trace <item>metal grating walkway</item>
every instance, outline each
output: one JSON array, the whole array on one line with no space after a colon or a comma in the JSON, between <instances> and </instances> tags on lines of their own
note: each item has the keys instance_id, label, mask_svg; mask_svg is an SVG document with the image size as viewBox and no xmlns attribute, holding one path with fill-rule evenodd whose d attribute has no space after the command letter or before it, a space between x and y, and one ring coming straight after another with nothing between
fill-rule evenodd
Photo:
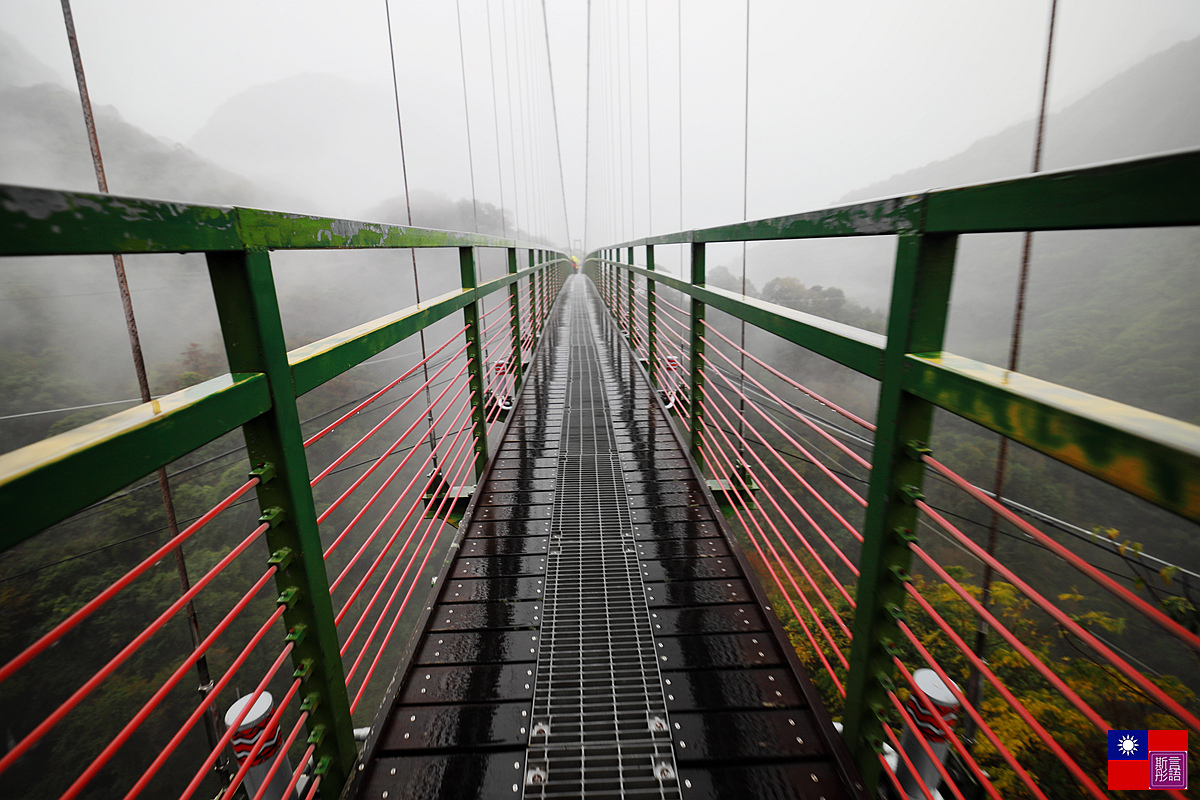
<instances>
[{"instance_id":1,"label":"metal grating walkway","mask_svg":"<svg viewBox=\"0 0 1200 800\"><path fill-rule=\"evenodd\" d=\"M567 285L503 438L460 530L456 552L443 573L437 600L429 607L364 748L346 796L386 800L409 798L863 798L841 743L736 546L731 545L710 499L644 375L586 278L574 276Z\"/></svg>"}]
</instances>

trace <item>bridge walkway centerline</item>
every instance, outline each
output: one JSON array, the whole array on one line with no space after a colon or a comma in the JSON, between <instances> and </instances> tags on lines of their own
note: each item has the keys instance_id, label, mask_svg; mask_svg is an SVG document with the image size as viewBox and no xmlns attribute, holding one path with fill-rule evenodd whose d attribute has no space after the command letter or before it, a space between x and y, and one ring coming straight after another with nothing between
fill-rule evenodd
<instances>
[{"instance_id":1,"label":"bridge walkway centerline","mask_svg":"<svg viewBox=\"0 0 1200 800\"><path fill-rule=\"evenodd\" d=\"M404 798L866 798L848 754L770 606L634 354L609 316L589 278L577 274L567 281L497 449L475 493L434 593L386 696L343 797L400 800Z\"/></svg>"}]
</instances>

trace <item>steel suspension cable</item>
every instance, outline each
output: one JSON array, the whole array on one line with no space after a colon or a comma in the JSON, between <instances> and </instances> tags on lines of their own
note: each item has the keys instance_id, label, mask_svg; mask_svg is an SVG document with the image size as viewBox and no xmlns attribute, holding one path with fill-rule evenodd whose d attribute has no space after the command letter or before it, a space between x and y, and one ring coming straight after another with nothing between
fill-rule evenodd
<instances>
[{"instance_id":1,"label":"steel suspension cable","mask_svg":"<svg viewBox=\"0 0 1200 800\"><path fill-rule=\"evenodd\" d=\"M387 33L392 74L399 146L400 152L407 224L411 227L413 223L410 191L408 178L402 120L392 27L390 15L390 0L384 0ZM421 304L418 267L415 248L409 248L410 250L416 304ZM425 339L425 331L422 327L418 332L423 362L428 358ZM432 430L432 413L429 417L431 430L430 443L431 450L436 450L436 432ZM424 367L424 376L428 382L428 369Z\"/></svg>"},{"instance_id":2,"label":"steel suspension cable","mask_svg":"<svg viewBox=\"0 0 1200 800\"><path fill-rule=\"evenodd\" d=\"M502 161L495 73L495 59L493 47L493 36L490 12L490 3L485 3L488 39L489 66L491 82L494 125L497 157L497 165L500 197L501 231L503 237L508 238Z\"/></svg>"},{"instance_id":3,"label":"steel suspension cable","mask_svg":"<svg viewBox=\"0 0 1200 800\"><path fill-rule=\"evenodd\" d=\"M108 186L81 55L69 0L61 0L64 22L72 57L97 185L100 193L109 194ZM112 254L115 275L125 319L134 367L142 403L151 403L152 397L122 254ZM165 466L155 470L168 530L172 539L178 537L179 529L169 480ZM175 568L181 592L186 593L191 586L181 543L173 553ZM201 642L198 618L194 604L189 603L185 612L187 626L193 649ZM212 683L206 658L201 660L195 665L202 692ZM221 727L214 713L206 719L206 731L210 744L214 744ZM226 763L223 759L220 768L223 773Z\"/></svg>"},{"instance_id":4,"label":"steel suspension cable","mask_svg":"<svg viewBox=\"0 0 1200 800\"><path fill-rule=\"evenodd\" d=\"M592 55L592 23L591 0L587 0L586 7L587 18L586 25L585 112L585 178L584 195L583 248L585 253L590 249L589 230L591 142L591 77Z\"/></svg>"},{"instance_id":5,"label":"steel suspension cable","mask_svg":"<svg viewBox=\"0 0 1200 800\"><path fill-rule=\"evenodd\" d=\"M546 48L549 88L550 92L554 127L556 149L558 160L560 183L563 205L565 231L567 238L566 245L568 249L572 246L572 240L570 236L569 217L565 188L565 176L563 168L558 119L551 58L550 42L545 0L542 0L541 5Z\"/></svg>"},{"instance_id":6,"label":"steel suspension cable","mask_svg":"<svg viewBox=\"0 0 1200 800\"><path fill-rule=\"evenodd\" d=\"M1032 241L1032 232L1026 231L1023 236L1022 252L1010 345L1008 368L1009 372L1016 372L1018 367L1024 317ZM1036 173L1040 171L1044 128L1045 124L1056 17L1057 0L1051 0L1050 17L1042 87L1031 172ZM996 497L1002 496L1006 476L1009 445L1008 437L1000 436L993 487ZM990 568L985 567L981 582L983 605L989 605L993 576ZM974 644L975 652L982 656L986 654L987 640L987 626L981 622ZM999 515L993 514L989 528L987 549L990 554L995 551L999 523ZM969 693L974 703L980 702L978 676L973 672L968 678Z\"/></svg>"},{"instance_id":7,"label":"steel suspension cable","mask_svg":"<svg viewBox=\"0 0 1200 800\"><path fill-rule=\"evenodd\" d=\"M467 141L468 161L471 186L473 218L473 229L474 233L479 233L477 196L473 163L473 154L469 107L465 68L465 55L463 43L460 0L455 1L456 10L457 28L460 54L460 68L462 80L464 103L464 113Z\"/></svg>"}]
</instances>

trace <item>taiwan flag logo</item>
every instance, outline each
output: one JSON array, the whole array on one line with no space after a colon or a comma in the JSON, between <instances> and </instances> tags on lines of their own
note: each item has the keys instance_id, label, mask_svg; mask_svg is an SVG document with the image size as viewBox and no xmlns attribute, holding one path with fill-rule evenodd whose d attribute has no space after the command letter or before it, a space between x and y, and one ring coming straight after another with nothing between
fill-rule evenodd
<instances>
[{"instance_id":1,"label":"taiwan flag logo","mask_svg":"<svg viewBox=\"0 0 1200 800\"><path fill-rule=\"evenodd\" d=\"M1188 732L1184 730L1109 730L1108 735L1108 790L1131 790L1168 789L1184 790L1188 789Z\"/></svg>"}]
</instances>

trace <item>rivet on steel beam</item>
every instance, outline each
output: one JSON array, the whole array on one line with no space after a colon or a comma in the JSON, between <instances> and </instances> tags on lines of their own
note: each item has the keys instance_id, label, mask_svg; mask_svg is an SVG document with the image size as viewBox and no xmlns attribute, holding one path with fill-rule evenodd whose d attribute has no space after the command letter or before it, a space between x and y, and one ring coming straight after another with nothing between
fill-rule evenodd
<instances>
[{"instance_id":1,"label":"rivet on steel beam","mask_svg":"<svg viewBox=\"0 0 1200 800\"><path fill-rule=\"evenodd\" d=\"M897 565L891 565L888 570L899 580L903 582L910 582L912 578L911 574L903 566Z\"/></svg>"},{"instance_id":2,"label":"rivet on steel beam","mask_svg":"<svg viewBox=\"0 0 1200 800\"><path fill-rule=\"evenodd\" d=\"M917 541L917 536L912 529L902 526L900 526L893 529L893 532L902 540L907 542L914 543Z\"/></svg>"},{"instance_id":3,"label":"rivet on steel beam","mask_svg":"<svg viewBox=\"0 0 1200 800\"><path fill-rule=\"evenodd\" d=\"M887 603L884 608L892 618L898 621L902 621L906 619L904 610L901 606L895 603Z\"/></svg>"},{"instance_id":4,"label":"rivet on steel beam","mask_svg":"<svg viewBox=\"0 0 1200 800\"><path fill-rule=\"evenodd\" d=\"M252 479L257 478L261 484L265 484L274 478L276 474L276 468L271 462L263 462L257 466L248 473L248 478Z\"/></svg>"},{"instance_id":5,"label":"rivet on steel beam","mask_svg":"<svg viewBox=\"0 0 1200 800\"><path fill-rule=\"evenodd\" d=\"M268 565L276 567L280 571L284 571L291 564L295 557L294 553L291 548L283 547L273 553L268 560Z\"/></svg>"},{"instance_id":6,"label":"rivet on steel beam","mask_svg":"<svg viewBox=\"0 0 1200 800\"><path fill-rule=\"evenodd\" d=\"M293 673L293 678L297 678L303 681L308 679L311 676L313 668L313 660L305 658L300 660Z\"/></svg>"},{"instance_id":7,"label":"rivet on steel beam","mask_svg":"<svg viewBox=\"0 0 1200 800\"><path fill-rule=\"evenodd\" d=\"M876 678L882 688L888 692L895 692L895 685L890 675L889 675L881 671L876 674Z\"/></svg>"},{"instance_id":8,"label":"rivet on steel beam","mask_svg":"<svg viewBox=\"0 0 1200 800\"><path fill-rule=\"evenodd\" d=\"M313 725L313 728L308 737L307 743L313 745L320 745L326 734L326 726L321 724Z\"/></svg>"},{"instance_id":9,"label":"rivet on steel beam","mask_svg":"<svg viewBox=\"0 0 1200 800\"><path fill-rule=\"evenodd\" d=\"M324 756L318 761L314 771L314 775L322 775L327 774L332 763L332 758L328 756Z\"/></svg>"},{"instance_id":10,"label":"rivet on steel beam","mask_svg":"<svg viewBox=\"0 0 1200 800\"><path fill-rule=\"evenodd\" d=\"M308 712L311 714L320 704L320 695L317 693L310 693L305 697L300 706L300 710L303 712Z\"/></svg>"},{"instance_id":11,"label":"rivet on steel beam","mask_svg":"<svg viewBox=\"0 0 1200 800\"><path fill-rule=\"evenodd\" d=\"M904 501L914 506L916 502L925 500L924 496L920 488L911 484L901 487L901 494Z\"/></svg>"},{"instance_id":12,"label":"rivet on steel beam","mask_svg":"<svg viewBox=\"0 0 1200 800\"><path fill-rule=\"evenodd\" d=\"M881 754L884 752L884 744L882 739L877 736L872 736L869 740L871 747L876 753Z\"/></svg>"},{"instance_id":13,"label":"rivet on steel beam","mask_svg":"<svg viewBox=\"0 0 1200 800\"><path fill-rule=\"evenodd\" d=\"M925 443L917 440L911 440L905 444L904 451L905 455L912 459L920 461L925 457L932 455L932 450L927 447Z\"/></svg>"},{"instance_id":14,"label":"rivet on steel beam","mask_svg":"<svg viewBox=\"0 0 1200 800\"><path fill-rule=\"evenodd\" d=\"M307 626L303 624L297 624L289 630L285 637L285 641L299 645L305 638L307 633Z\"/></svg>"},{"instance_id":15,"label":"rivet on steel beam","mask_svg":"<svg viewBox=\"0 0 1200 800\"><path fill-rule=\"evenodd\" d=\"M271 507L264 510L260 516L258 521L261 523L266 523L269 527L273 528L280 524L286 517L286 513L282 508L276 507Z\"/></svg>"},{"instance_id":16,"label":"rivet on steel beam","mask_svg":"<svg viewBox=\"0 0 1200 800\"><path fill-rule=\"evenodd\" d=\"M294 606L301 592L300 588L296 586L289 586L283 590L277 599L277 605L283 605L290 609Z\"/></svg>"}]
</instances>

